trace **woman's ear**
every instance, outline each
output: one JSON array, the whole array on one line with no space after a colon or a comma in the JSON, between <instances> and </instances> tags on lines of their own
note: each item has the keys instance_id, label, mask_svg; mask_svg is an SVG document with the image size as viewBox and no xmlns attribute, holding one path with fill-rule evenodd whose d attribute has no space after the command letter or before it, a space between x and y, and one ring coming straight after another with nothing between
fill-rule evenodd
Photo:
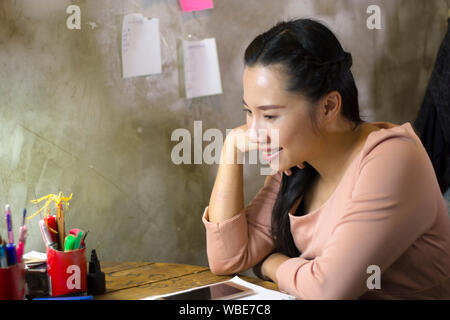
<instances>
[{"instance_id":1,"label":"woman's ear","mask_svg":"<svg viewBox=\"0 0 450 320\"><path fill-rule=\"evenodd\" d=\"M328 116L332 116L334 117L338 115L340 111L341 107L342 99L340 93L336 91L331 91L325 98L325 103L324 108L325 106L325 113L327 116L329 112L331 114Z\"/></svg>"},{"instance_id":2,"label":"woman's ear","mask_svg":"<svg viewBox=\"0 0 450 320\"><path fill-rule=\"evenodd\" d=\"M319 108L319 113L322 123L328 123L336 119L341 111L342 103L342 97L338 91L332 91L326 95L322 100L321 104Z\"/></svg>"}]
</instances>

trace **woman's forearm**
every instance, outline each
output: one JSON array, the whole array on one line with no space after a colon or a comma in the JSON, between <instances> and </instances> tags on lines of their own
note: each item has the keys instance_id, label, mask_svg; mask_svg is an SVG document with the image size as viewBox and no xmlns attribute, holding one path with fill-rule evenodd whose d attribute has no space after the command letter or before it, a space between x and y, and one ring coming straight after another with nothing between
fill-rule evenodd
<instances>
[{"instance_id":1,"label":"woman's forearm","mask_svg":"<svg viewBox=\"0 0 450 320\"><path fill-rule=\"evenodd\" d=\"M243 189L243 166L240 161L238 161L241 154L239 150L237 149L235 140L233 136L229 135L226 139L222 149L220 162L216 178L210 200L208 212L209 212L209 221L214 222L222 222L238 214L244 208Z\"/></svg>"},{"instance_id":2,"label":"woman's forearm","mask_svg":"<svg viewBox=\"0 0 450 320\"><path fill-rule=\"evenodd\" d=\"M268 257L264 260L261 266L261 272L263 277L271 278L273 282L277 283L276 274L276 272L279 266L286 261L290 259L289 257L284 255L280 253L273 253Z\"/></svg>"}]
</instances>

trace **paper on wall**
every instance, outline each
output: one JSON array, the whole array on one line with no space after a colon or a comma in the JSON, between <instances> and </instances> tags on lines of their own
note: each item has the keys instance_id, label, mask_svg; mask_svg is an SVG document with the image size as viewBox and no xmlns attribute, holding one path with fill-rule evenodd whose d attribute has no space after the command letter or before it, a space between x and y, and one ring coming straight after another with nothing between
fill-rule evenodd
<instances>
[{"instance_id":1,"label":"paper on wall","mask_svg":"<svg viewBox=\"0 0 450 320\"><path fill-rule=\"evenodd\" d=\"M184 74L185 89L187 98L191 98L211 95L222 94L222 88L216 42L215 38L203 39L205 40L195 41L183 40L183 52Z\"/></svg>"},{"instance_id":2,"label":"paper on wall","mask_svg":"<svg viewBox=\"0 0 450 320\"><path fill-rule=\"evenodd\" d=\"M186 12L195 11L199 11L213 8L213 1L211 0L180 0L180 3L183 11Z\"/></svg>"},{"instance_id":3,"label":"paper on wall","mask_svg":"<svg viewBox=\"0 0 450 320\"><path fill-rule=\"evenodd\" d=\"M122 27L122 62L123 78L148 75L161 73L161 54L159 28L159 19L156 18L148 19L140 14L133 13L124 16Z\"/></svg>"}]
</instances>

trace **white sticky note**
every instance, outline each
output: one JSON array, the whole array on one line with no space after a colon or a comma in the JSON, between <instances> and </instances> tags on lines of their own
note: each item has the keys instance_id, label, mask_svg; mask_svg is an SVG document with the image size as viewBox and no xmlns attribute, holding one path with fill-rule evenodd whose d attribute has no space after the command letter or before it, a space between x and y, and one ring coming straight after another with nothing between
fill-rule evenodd
<instances>
[{"instance_id":1,"label":"white sticky note","mask_svg":"<svg viewBox=\"0 0 450 320\"><path fill-rule=\"evenodd\" d=\"M159 20L156 18L148 19L140 14L129 14L124 17L122 28L122 60L123 78L148 75L154 74L158 74L162 72L161 61L161 54L159 28Z\"/></svg>"},{"instance_id":2,"label":"white sticky note","mask_svg":"<svg viewBox=\"0 0 450 320\"><path fill-rule=\"evenodd\" d=\"M216 42L214 37L198 41L183 41L183 52L184 74L186 97L190 98L220 94L222 94L222 88Z\"/></svg>"}]
</instances>

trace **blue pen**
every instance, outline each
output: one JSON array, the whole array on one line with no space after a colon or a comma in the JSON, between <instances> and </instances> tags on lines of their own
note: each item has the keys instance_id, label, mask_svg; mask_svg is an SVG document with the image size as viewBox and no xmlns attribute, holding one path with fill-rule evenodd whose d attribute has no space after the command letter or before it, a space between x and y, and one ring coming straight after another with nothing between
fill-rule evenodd
<instances>
[{"instance_id":1,"label":"blue pen","mask_svg":"<svg viewBox=\"0 0 450 320\"><path fill-rule=\"evenodd\" d=\"M71 296L51 297L35 298L32 300L93 300L93 296L89 296Z\"/></svg>"},{"instance_id":2,"label":"blue pen","mask_svg":"<svg viewBox=\"0 0 450 320\"><path fill-rule=\"evenodd\" d=\"M2 268L6 268L8 266L6 257L4 248L2 244L1 243L1 235L0 237L0 267Z\"/></svg>"},{"instance_id":3,"label":"blue pen","mask_svg":"<svg viewBox=\"0 0 450 320\"><path fill-rule=\"evenodd\" d=\"M8 241L10 244L14 243L14 241L12 227L11 213L10 206L8 203L5 207L6 216L8 233Z\"/></svg>"},{"instance_id":4,"label":"blue pen","mask_svg":"<svg viewBox=\"0 0 450 320\"><path fill-rule=\"evenodd\" d=\"M15 265L17 262L16 246L12 243L8 243L7 245L6 243L6 253L8 265L9 266Z\"/></svg>"}]
</instances>

